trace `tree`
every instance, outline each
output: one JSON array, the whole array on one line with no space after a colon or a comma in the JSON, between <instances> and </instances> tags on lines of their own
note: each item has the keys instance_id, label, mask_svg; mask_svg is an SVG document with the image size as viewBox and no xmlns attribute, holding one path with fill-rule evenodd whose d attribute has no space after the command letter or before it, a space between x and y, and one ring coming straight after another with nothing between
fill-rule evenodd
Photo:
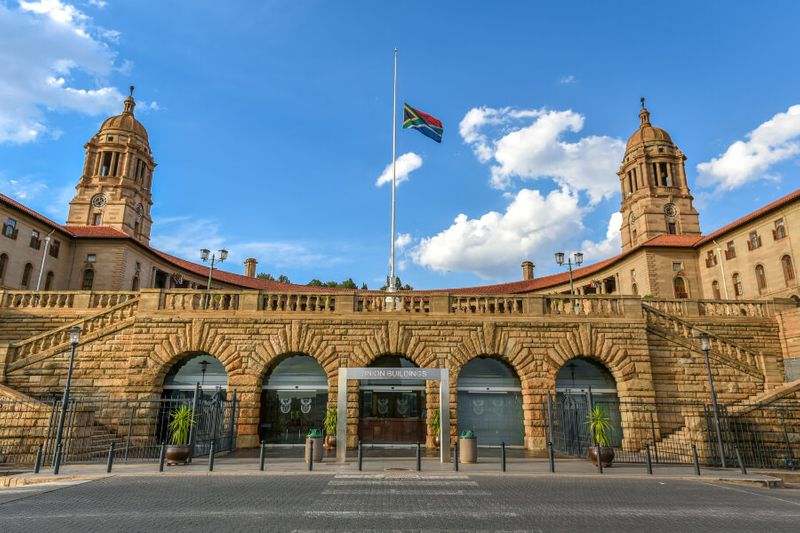
<instances>
[{"instance_id":1,"label":"tree","mask_svg":"<svg viewBox=\"0 0 800 533\"><path fill-rule=\"evenodd\" d=\"M291 284L290 280L287 276L283 274L279 275L277 279L269 273L262 272L257 275L257 279L265 280L270 281L275 281L286 284Z\"/></svg>"},{"instance_id":2,"label":"tree","mask_svg":"<svg viewBox=\"0 0 800 533\"><path fill-rule=\"evenodd\" d=\"M413 287L408 284L403 285L400 278L399 277L395 277L395 290L413 290ZM387 283L379 290L386 290L388 287L388 280L387 278Z\"/></svg>"},{"instance_id":3,"label":"tree","mask_svg":"<svg viewBox=\"0 0 800 533\"><path fill-rule=\"evenodd\" d=\"M281 283L287 284L291 284L291 282L289 278L285 275L281 274L277 279L278 282Z\"/></svg>"}]
</instances>

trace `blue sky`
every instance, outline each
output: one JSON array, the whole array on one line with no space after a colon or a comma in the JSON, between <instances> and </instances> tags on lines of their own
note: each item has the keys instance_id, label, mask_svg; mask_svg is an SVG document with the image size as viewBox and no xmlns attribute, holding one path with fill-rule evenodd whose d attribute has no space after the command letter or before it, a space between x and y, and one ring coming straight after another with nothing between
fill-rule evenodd
<instances>
[{"instance_id":1,"label":"blue sky","mask_svg":"<svg viewBox=\"0 0 800 533\"><path fill-rule=\"evenodd\" d=\"M288 275L292 281L355 279L377 289L388 274L390 187L375 185L391 158L392 49L399 48L398 106L405 101L444 121L444 142L439 145L415 131L398 131L398 150L407 179L398 186L399 276L416 288L459 286L519 279L521 260L533 259L539 275L556 272L552 252L582 249L592 261L618 253L618 167L626 139L638 126L639 96L646 96L654 125L665 128L688 157L687 170L705 233L797 188L800 159L800 63L795 40L800 3L772 2L768 10L737 2L606 3L586 2L365 2L279 1L251 2L0 0L0 191L62 222L83 165L83 146L107 115L120 112L128 84L136 84L137 116L148 129L155 157L153 245L193 260L201 247L230 249L229 270L242 272L244 257L257 256L260 271Z\"/></svg>"}]
</instances>

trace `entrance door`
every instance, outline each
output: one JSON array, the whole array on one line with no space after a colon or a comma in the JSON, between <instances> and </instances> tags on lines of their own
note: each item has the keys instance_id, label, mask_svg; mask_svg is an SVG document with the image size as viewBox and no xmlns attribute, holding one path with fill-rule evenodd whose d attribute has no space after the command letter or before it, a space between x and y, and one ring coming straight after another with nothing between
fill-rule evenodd
<instances>
[{"instance_id":1,"label":"entrance door","mask_svg":"<svg viewBox=\"0 0 800 533\"><path fill-rule=\"evenodd\" d=\"M424 387L379 386L361 388L361 416L359 424L359 433L361 441L367 443L379 443L384 444L425 442L426 430L424 414L425 404L425 394Z\"/></svg>"}]
</instances>

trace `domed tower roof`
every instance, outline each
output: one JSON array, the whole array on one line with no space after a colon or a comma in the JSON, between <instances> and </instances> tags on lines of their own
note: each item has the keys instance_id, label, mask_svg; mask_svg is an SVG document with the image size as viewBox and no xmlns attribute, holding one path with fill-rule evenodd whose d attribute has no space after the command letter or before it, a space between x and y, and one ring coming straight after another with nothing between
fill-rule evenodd
<instances>
[{"instance_id":1,"label":"domed tower roof","mask_svg":"<svg viewBox=\"0 0 800 533\"><path fill-rule=\"evenodd\" d=\"M134 86L130 86L130 94L124 101L124 108L122 113L118 115L112 116L105 120L98 131L98 135L110 133L131 133L140 137L146 144L150 144L147 132L145 128L134 116L135 101L133 95Z\"/></svg>"},{"instance_id":2,"label":"domed tower roof","mask_svg":"<svg viewBox=\"0 0 800 533\"><path fill-rule=\"evenodd\" d=\"M661 141L672 144L674 144L669 134L663 129L652 126L650 122L650 114L644 104L645 102L644 98L641 98L642 107L639 114L640 120L640 128L632 134L627 143L626 148L626 152L640 144L653 141Z\"/></svg>"}]
</instances>

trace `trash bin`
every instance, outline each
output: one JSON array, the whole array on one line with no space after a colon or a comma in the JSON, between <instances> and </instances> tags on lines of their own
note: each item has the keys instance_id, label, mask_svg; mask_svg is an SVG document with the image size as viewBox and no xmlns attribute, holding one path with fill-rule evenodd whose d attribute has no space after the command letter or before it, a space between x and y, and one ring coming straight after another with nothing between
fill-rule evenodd
<instances>
[{"instance_id":1,"label":"trash bin","mask_svg":"<svg viewBox=\"0 0 800 533\"><path fill-rule=\"evenodd\" d=\"M462 463L477 463L477 438L471 430L465 430L459 437L459 461Z\"/></svg>"},{"instance_id":2,"label":"trash bin","mask_svg":"<svg viewBox=\"0 0 800 533\"><path fill-rule=\"evenodd\" d=\"M305 462L309 463L309 458L311 446L311 442L313 442L313 452L314 454L313 459L315 463L322 461L324 456L324 441L322 432L318 429L312 429L306 436L305 458Z\"/></svg>"}]
</instances>

